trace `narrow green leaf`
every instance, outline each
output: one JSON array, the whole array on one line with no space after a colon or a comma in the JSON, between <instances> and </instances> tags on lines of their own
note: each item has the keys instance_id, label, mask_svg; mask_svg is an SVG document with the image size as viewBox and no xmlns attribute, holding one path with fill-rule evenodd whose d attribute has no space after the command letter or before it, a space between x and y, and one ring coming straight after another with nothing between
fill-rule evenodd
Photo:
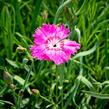
<instances>
[{"instance_id":1,"label":"narrow green leaf","mask_svg":"<svg viewBox=\"0 0 109 109\"><path fill-rule=\"evenodd\" d=\"M105 82L101 83L101 85L109 84L109 81L103 81Z\"/></svg>"},{"instance_id":2,"label":"narrow green leaf","mask_svg":"<svg viewBox=\"0 0 109 109\"><path fill-rule=\"evenodd\" d=\"M90 90L94 90L94 88L90 81L81 75L79 75L77 79L78 79L90 89Z\"/></svg>"},{"instance_id":3,"label":"narrow green leaf","mask_svg":"<svg viewBox=\"0 0 109 109\"><path fill-rule=\"evenodd\" d=\"M85 0L80 8L76 13L76 15L80 15L79 14L84 12L84 10L87 5L88 0Z\"/></svg>"},{"instance_id":4,"label":"narrow green leaf","mask_svg":"<svg viewBox=\"0 0 109 109\"><path fill-rule=\"evenodd\" d=\"M109 66L108 66L104 68L107 70L109 70Z\"/></svg>"},{"instance_id":5,"label":"narrow green leaf","mask_svg":"<svg viewBox=\"0 0 109 109\"><path fill-rule=\"evenodd\" d=\"M84 91L84 90L81 92L86 93L91 96L95 97L99 99L109 99L109 94L102 94L89 91Z\"/></svg>"},{"instance_id":6,"label":"narrow green leaf","mask_svg":"<svg viewBox=\"0 0 109 109\"><path fill-rule=\"evenodd\" d=\"M15 75L13 76L15 77L13 77L16 81L22 85L24 85L25 81L24 79L19 76Z\"/></svg>"},{"instance_id":7,"label":"narrow green leaf","mask_svg":"<svg viewBox=\"0 0 109 109\"><path fill-rule=\"evenodd\" d=\"M38 15L40 10L40 6L41 6L43 0L36 0L34 12L33 10L32 18L31 27L32 32L34 28L36 23L36 19Z\"/></svg>"},{"instance_id":8,"label":"narrow green leaf","mask_svg":"<svg viewBox=\"0 0 109 109\"><path fill-rule=\"evenodd\" d=\"M15 80L21 85L22 85L22 89L24 90L23 86L24 88L25 86L25 88L29 85L24 83L26 83L26 80L25 80L19 76L18 75L14 75L13 78ZM29 87L28 86L27 90L29 94L33 94L32 93Z\"/></svg>"},{"instance_id":9,"label":"narrow green leaf","mask_svg":"<svg viewBox=\"0 0 109 109\"><path fill-rule=\"evenodd\" d=\"M0 95L1 95L6 91L7 87L8 86L4 86L4 88L3 86L1 90L0 88Z\"/></svg>"},{"instance_id":10,"label":"narrow green leaf","mask_svg":"<svg viewBox=\"0 0 109 109\"><path fill-rule=\"evenodd\" d=\"M89 55L95 51L97 47L97 45L94 46L94 47L87 51L84 51L77 54L72 58L74 60L76 58L85 56Z\"/></svg>"},{"instance_id":11,"label":"narrow green leaf","mask_svg":"<svg viewBox=\"0 0 109 109\"><path fill-rule=\"evenodd\" d=\"M68 5L70 3L71 3L72 0L68 0L66 1L62 4L60 6L57 11L55 15L54 23L56 23L59 16L64 7Z\"/></svg>"},{"instance_id":12,"label":"narrow green leaf","mask_svg":"<svg viewBox=\"0 0 109 109\"><path fill-rule=\"evenodd\" d=\"M19 67L15 61L10 60L6 58L6 61L11 65L14 67L19 68Z\"/></svg>"},{"instance_id":13,"label":"narrow green leaf","mask_svg":"<svg viewBox=\"0 0 109 109\"><path fill-rule=\"evenodd\" d=\"M12 105L14 104L9 101L1 100L0 99L0 103L3 103Z\"/></svg>"},{"instance_id":14,"label":"narrow green leaf","mask_svg":"<svg viewBox=\"0 0 109 109\"><path fill-rule=\"evenodd\" d=\"M25 26L23 22L23 18L21 14L20 7L20 3L18 1L14 1L14 4L16 16L16 20L17 24L16 24L19 28L22 34L25 35Z\"/></svg>"}]
</instances>

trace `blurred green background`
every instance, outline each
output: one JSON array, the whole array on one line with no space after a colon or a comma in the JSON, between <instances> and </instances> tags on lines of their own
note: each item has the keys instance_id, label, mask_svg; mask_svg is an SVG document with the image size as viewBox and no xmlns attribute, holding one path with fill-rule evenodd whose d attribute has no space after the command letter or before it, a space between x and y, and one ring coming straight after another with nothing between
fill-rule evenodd
<instances>
[{"instance_id":1,"label":"blurred green background","mask_svg":"<svg viewBox=\"0 0 109 109\"><path fill-rule=\"evenodd\" d=\"M109 105L109 0L0 0L0 109L108 109ZM30 51L30 46L33 45L33 39L32 35L35 29L41 26L44 23L53 23L60 24L64 23L71 31L69 39L78 41L78 35L77 30L79 30L81 34L80 45L81 43L81 48L75 56L71 58L69 62L59 66L54 65L54 62L40 61L36 59L32 59Z\"/></svg>"}]
</instances>

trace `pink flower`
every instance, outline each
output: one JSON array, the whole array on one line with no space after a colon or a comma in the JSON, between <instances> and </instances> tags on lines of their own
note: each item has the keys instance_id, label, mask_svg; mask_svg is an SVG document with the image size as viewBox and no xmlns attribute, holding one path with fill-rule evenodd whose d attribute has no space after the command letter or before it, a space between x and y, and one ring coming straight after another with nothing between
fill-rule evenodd
<instances>
[{"instance_id":1,"label":"pink flower","mask_svg":"<svg viewBox=\"0 0 109 109\"><path fill-rule=\"evenodd\" d=\"M32 53L32 55L34 58L38 58L39 60L43 60L54 61L54 63L58 65L68 61L70 59L71 55L76 53L79 48L80 50L80 44L78 44L78 43L74 41L70 41L69 39L65 39L68 37L70 30L67 28L65 28L64 24L63 24L59 26L58 26L54 24L43 24L42 27L38 28L33 35L34 39L34 44L30 49Z\"/></svg>"}]
</instances>

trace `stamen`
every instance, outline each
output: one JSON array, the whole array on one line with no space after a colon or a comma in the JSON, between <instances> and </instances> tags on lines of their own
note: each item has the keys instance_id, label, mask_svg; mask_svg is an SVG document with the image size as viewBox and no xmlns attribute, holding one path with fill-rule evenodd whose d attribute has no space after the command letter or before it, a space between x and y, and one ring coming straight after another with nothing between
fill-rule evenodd
<instances>
[{"instance_id":1,"label":"stamen","mask_svg":"<svg viewBox=\"0 0 109 109\"><path fill-rule=\"evenodd\" d=\"M56 47L56 43L55 45L52 47Z\"/></svg>"}]
</instances>

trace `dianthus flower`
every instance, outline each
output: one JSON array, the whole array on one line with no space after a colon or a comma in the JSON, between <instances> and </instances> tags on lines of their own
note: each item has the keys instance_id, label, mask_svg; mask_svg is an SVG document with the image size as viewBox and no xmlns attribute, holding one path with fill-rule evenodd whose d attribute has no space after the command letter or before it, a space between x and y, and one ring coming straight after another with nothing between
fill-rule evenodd
<instances>
[{"instance_id":1,"label":"dianthus flower","mask_svg":"<svg viewBox=\"0 0 109 109\"><path fill-rule=\"evenodd\" d=\"M68 61L70 58L73 53L73 55L78 51L76 50L80 49L80 44L79 44L75 41L71 41L68 39L66 39L68 36L70 32L70 30L63 25L65 24L63 24L59 26L58 26L54 24L43 24L42 27L39 28L35 30L35 33L33 34L34 40L34 44L30 49L32 53L32 55L34 58L38 58L40 60L46 60L50 61L50 60L54 62L54 63L58 65Z\"/></svg>"}]
</instances>

